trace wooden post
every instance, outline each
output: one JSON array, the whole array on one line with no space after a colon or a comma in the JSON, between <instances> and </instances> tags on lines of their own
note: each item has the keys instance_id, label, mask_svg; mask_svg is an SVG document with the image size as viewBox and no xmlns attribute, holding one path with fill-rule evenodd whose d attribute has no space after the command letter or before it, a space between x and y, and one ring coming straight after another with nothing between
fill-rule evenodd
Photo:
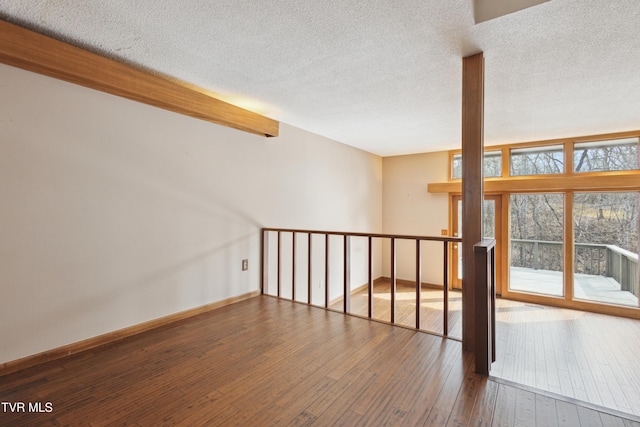
<instances>
[{"instance_id":1,"label":"wooden post","mask_svg":"<svg viewBox=\"0 0 640 427\"><path fill-rule=\"evenodd\" d=\"M308 267L307 276L308 281L307 282L307 300L308 304L312 305L312 234L308 232L308 244L307 263Z\"/></svg>"},{"instance_id":2,"label":"wooden post","mask_svg":"<svg viewBox=\"0 0 640 427\"><path fill-rule=\"evenodd\" d=\"M474 256L476 259L475 271L478 285L476 292L477 303L476 308L476 321L474 334L476 339L474 350L475 366L475 372L484 375L488 375L490 371L492 362L495 361L495 239L486 239L474 245Z\"/></svg>"},{"instance_id":3,"label":"wooden post","mask_svg":"<svg viewBox=\"0 0 640 427\"><path fill-rule=\"evenodd\" d=\"M279 230L277 233L277 296L281 298L281 233Z\"/></svg>"},{"instance_id":4,"label":"wooden post","mask_svg":"<svg viewBox=\"0 0 640 427\"><path fill-rule=\"evenodd\" d=\"M296 245L296 232L293 232L292 235L292 298L291 296L292 301L296 301Z\"/></svg>"},{"instance_id":5,"label":"wooden post","mask_svg":"<svg viewBox=\"0 0 640 427\"><path fill-rule=\"evenodd\" d=\"M420 329L421 323L421 316L420 318L421 310L421 273L421 241L418 239L416 239L416 311L415 315L416 329Z\"/></svg>"},{"instance_id":6,"label":"wooden post","mask_svg":"<svg viewBox=\"0 0 640 427\"><path fill-rule=\"evenodd\" d=\"M260 272L261 294L263 295L268 292L267 280L268 274L268 254L269 250L268 243L268 232L261 228L260 231L260 249L261 253L260 258L261 265L260 266Z\"/></svg>"},{"instance_id":7,"label":"wooden post","mask_svg":"<svg viewBox=\"0 0 640 427\"><path fill-rule=\"evenodd\" d=\"M373 253L372 238L370 235L368 238L368 317L371 318L373 317L373 298L374 288L373 283L374 285L373 276Z\"/></svg>"},{"instance_id":8,"label":"wooden post","mask_svg":"<svg viewBox=\"0 0 640 427\"><path fill-rule=\"evenodd\" d=\"M328 232L325 236L325 289L324 304L325 308L328 308L330 295L329 294L329 281L330 277L329 270L329 244L330 240Z\"/></svg>"},{"instance_id":9,"label":"wooden post","mask_svg":"<svg viewBox=\"0 0 640 427\"><path fill-rule=\"evenodd\" d=\"M393 236L390 240L391 259L390 260L390 282L390 322L395 324L396 320L396 256L396 240Z\"/></svg>"},{"instance_id":10,"label":"wooden post","mask_svg":"<svg viewBox=\"0 0 640 427\"><path fill-rule=\"evenodd\" d=\"M343 313L350 313L350 298L351 286L350 282L351 278L350 271L350 236L345 234L344 237L344 245L343 260L344 266L343 275L344 296L343 301Z\"/></svg>"},{"instance_id":11,"label":"wooden post","mask_svg":"<svg viewBox=\"0 0 640 427\"><path fill-rule=\"evenodd\" d=\"M449 283L449 245L447 241L444 241L443 266L443 330L443 334L445 337L448 336L448 332L449 330L448 326L449 308L449 297L448 293Z\"/></svg>"},{"instance_id":12,"label":"wooden post","mask_svg":"<svg viewBox=\"0 0 640 427\"><path fill-rule=\"evenodd\" d=\"M475 55L463 58L462 89L462 201L463 205L462 220L464 225L462 238L463 256L463 318L462 337L464 350L474 350L474 323L476 319L476 276L474 258L474 245L482 240L483 173L483 151L484 147L483 134L484 67L484 60L482 52Z\"/></svg>"}]
</instances>

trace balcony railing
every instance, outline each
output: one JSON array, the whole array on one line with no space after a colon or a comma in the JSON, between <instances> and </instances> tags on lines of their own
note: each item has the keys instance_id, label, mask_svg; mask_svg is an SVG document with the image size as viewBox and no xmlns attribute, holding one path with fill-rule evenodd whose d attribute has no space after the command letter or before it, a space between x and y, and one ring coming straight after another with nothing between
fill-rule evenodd
<instances>
[{"instance_id":1,"label":"balcony railing","mask_svg":"<svg viewBox=\"0 0 640 427\"><path fill-rule=\"evenodd\" d=\"M613 245L606 245L606 263L605 276L614 278L621 286L621 290L630 292L637 297L639 295L638 272L638 254L635 254Z\"/></svg>"},{"instance_id":2,"label":"balcony railing","mask_svg":"<svg viewBox=\"0 0 640 427\"><path fill-rule=\"evenodd\" d=\"M621 290L630 292L638 298L639 293L638 278L638 255L614 245L587 243L575 243L575 272L583 274L610 277L620 284ZM521 267L544 270L559 271L563 269L562 263L563 255L562 242L535 240L511 239L511 265L515 267Z\"/></svg>"},{"instance_id":3,"label":"balcony railing","mask_svg":"<svg viewBox=\"0 0 640 427\"><path fill-rule=\"evenodd\" d=\"M283 298L331 309L332 297L336 300L342 300L342 313L358 316L351 312L351 296L354 289L352 285L352 240L358 238L358 253L362 254L362 246L366 255L367 316L376 321L374 310L374 282L376 278L374 272L374 239L387 240L389 256L388 263L390 276L389 315L388 323L397 324L397 297L396 292L397 280L397 242L401 240L413 241L415 246L415 329L449 337L449 249L451 242L460 243L462 239L455 237L440 237L366 233L356 233L310 230L263 228L261 236L262 258L261 280L263 293ZM442 330L436 331L421 328L422 283L422 266L423 250L421 242L441 242L443 284L442 288L443 296ZM330 272L334 268L342 271L340 291L338 295L330 295L330 289L335 289ZM314 278L322 277L323 288L319 289L314 286ZM296 283L303 274L305 283ZM336 259L334 251L341 254L341 259ZM362 283L356 283L356 288L361 287ZM288 278L283 281L284 272ZM276 270L269 271L270 266ZM269 280L275 280L275 285ZM378 245L379 251L382 245ZM320 268L319 272L314 270Z\"/></svg>"}]
</instances>

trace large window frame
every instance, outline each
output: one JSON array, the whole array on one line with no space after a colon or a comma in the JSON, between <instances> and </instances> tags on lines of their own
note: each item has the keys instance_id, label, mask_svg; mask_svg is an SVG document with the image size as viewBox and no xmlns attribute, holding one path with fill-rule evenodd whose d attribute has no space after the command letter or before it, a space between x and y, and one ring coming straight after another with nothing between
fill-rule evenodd
<instances>
[{"instance_id":1,"label":"large window frame","mask_svg":"<svg viewBox=\"0 0 640 427\"><path fill-rule=\"evenodd\" d=\"M500 151L502 160L501 166L502 170L501 176L485 178L485 192L499 192L504 189L516 191L528 191L572 189L599 189L618 188L622 189L638 187L637 179L640 174L640 170L593 171L585 172L574 172L574 144L602 142L631 138L640 138L640 130L638 131L626 132L529 142L489 146L485 147L485 153L490 152ZM557 174L546 174L510 176L511 159L510 154L512 149L537 148L548 147L562 145L564 149L564 172ZM456 192L461 182L461 178L452 178L453 171L452 167L454 156L460 156L461 150L449 150L449 159L448 182L429 184L429 192Z\"/></svg>"},{"instance_id":2,"label":"large window frame","mask_svg":"<svg viewBox=\"0 0 640 427\"><path fill-rule=\"evenodd\" d=\"M501 272L502 282L498 291L503 297L531 303L551 305L640 319L640 308L620 306L577 299L574 298L574 274L573 201L575 192L606 191L640 191L640 170L574 172L574 144L579 143L605 141L628 138L640 138L640 131L635 131L596 135L484 147L486 151L502 151L502 176L484 179L485 194L498 195L502 197L502 236L500 244L504 248L509 248L509 198L511 194L522 193L562 193L564 198L564 260L563 297L523 293L509 290L509 262L503 262ZM558 174L510 176L511 154L512 149L563 145L564 171ZM428 187L429 192L449 193L450 201L454 195L461 195L461 179L452 179L452 165L453 157L460 154L462 150L451 150L449 154L449 167L447 182L430 183Z\"/></svg>"}]
</instances>

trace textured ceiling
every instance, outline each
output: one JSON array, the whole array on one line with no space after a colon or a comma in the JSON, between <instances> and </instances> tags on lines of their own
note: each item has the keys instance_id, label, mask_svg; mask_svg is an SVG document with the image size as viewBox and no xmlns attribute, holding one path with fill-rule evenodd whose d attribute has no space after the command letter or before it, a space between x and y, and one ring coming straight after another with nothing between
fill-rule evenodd
<instances>
[{"instance_id":1,"label":"textured ceiling","mask_svg":"<svg viewBox=\"0 0 640 427\"><path fill-rule=\"evenodd\" d=\"M554 0L475 25L471 0L282 0L270 1L248 0L83 0L0 0L0 18L134 65L201 87L231 102L284 122L381 155L396 155L460 147L461 87L462 56L485 51L485 141L486 145L640 129L640 0Z\"/></svg>"}]
</instances>

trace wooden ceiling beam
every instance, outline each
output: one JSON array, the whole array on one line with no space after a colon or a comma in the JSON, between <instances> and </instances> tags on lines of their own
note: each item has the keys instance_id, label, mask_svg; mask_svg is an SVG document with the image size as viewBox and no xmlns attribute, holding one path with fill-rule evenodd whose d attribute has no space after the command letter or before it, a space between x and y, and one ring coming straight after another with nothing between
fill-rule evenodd
<instances>
[{"instance_id":1,"label":"wooden ceiling beam","mask_svg":"<svg viewBox=\"0 0 640 427\"><path fill-rule=\"evenodd\" d=\"M185 115L259 135L271 137L279 135L279 122L233 105L177 82L151 74L71 45L0 20L0 62L12 66L136 101Z\"/></svg>"}]
</instances>

